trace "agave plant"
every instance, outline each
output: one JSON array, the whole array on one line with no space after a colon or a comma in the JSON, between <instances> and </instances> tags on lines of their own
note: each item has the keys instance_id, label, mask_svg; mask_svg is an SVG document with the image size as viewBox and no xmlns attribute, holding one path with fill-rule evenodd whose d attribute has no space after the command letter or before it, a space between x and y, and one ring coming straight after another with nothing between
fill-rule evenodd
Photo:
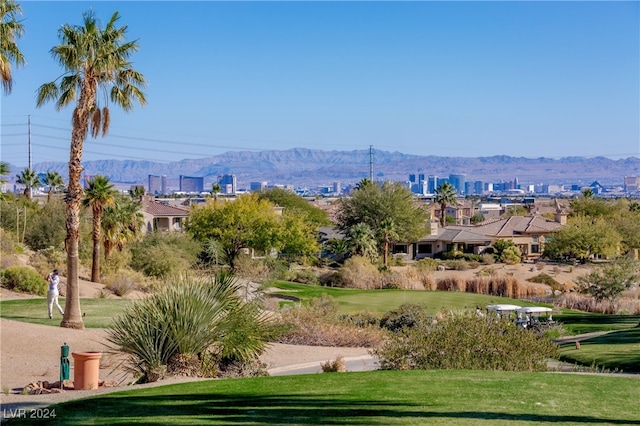
<instances>
[{"instance_id":1,"label":"agave plant","mask_svg":"<svg viewBox=\"0 0 640 426\"><path fill-rule=\"evenodd\" d=\"M248 362L256 359L265 349L267 332L266 322L255 301L247 302L241 294L242 285L232 274L221 272L212 277L190 276L169 280L165 288L149 297L135 302L116 318L108 331L107 340L111 343L113 351L128 355L129 367L141 374L143 381L155 381L174 358L181 356L203 360L205 354L212 355L220 362Z\"/></svg>"}]
</instances>

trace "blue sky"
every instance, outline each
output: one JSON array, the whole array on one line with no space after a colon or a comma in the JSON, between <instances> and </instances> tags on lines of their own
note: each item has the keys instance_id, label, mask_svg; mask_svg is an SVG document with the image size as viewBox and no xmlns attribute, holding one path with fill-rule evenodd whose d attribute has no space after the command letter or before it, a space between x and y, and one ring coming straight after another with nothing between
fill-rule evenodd
<instances>
[{"instance_id":1,"label":"blue sky","mask_svg":"<svg viewBox=\"0 0 640 426\"><path fill-rule=\"evenodd\" d=\"M168 161L210 156L234 150L290 149L296 147L330 150L378 149L412 154L468 157L502 155L530 157L603 156L613 158L640 157L639 47L640 3L636 2L113 2L49 2L21 1L26 35L18 42L29 64L14 70L14 93L1 97L2 160L21 166L28 165L27 117L31 115L32 162L68 160L71 108L56 112L52 105L35 109L35 93L38 87L63 73L48 51L59 42L57 32L63 23L80 24L83 12L92 8L104 24L117 9L122 17L120 23L129 26L128 39L138 39L140 49L131 60L150 83L146 90L148 105L126 114L113 107L109 136L85 142L84 160L102 159Z\"/></svg>"}]
</instances>

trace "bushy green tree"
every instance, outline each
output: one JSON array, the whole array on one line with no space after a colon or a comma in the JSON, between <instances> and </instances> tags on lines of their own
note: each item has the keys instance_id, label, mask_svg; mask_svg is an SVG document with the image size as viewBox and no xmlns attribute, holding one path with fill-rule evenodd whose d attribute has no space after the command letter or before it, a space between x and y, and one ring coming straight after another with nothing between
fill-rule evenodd
<instances>
[{"instance_id":1,"label":"bushy green tree","mask_svg":"<svg viewBox=\"0 0 640 426\"><path fill-rule=\"evenodd\" d=\"M551 258L568 257L582 259L588 259L594 255L607 256L616 256L622 242L622 238L607 218L600 217L576 216L569 218L567 225L562 228L551 236L551 241L546 242L544 248L544 255Z\"/></svg>"},{"instance_id":2,"label":"bushy green tree","mask_svg":"<svg viewBox=\"0 0 640 426\"><path fill-rule=\"evenodd\" d=\"M281 228L281 223L273 208L273 204L267 200L261 199L255 194L245 194L234 200L227 200L216 202L210 202L202 206L196 206L192 208L186 228L189 235L193 236L194 239L203 243L212 239L219 242L232 268L236 259L243 249L257 249L268 253L271 249L282 247L282 237L279 232Z\"/></svg>"},{"instance_id":3,"label":"bushy green tree","mask_svg":"<svg viewBox=\"0 0 640 426\"><path fill-rule=\"evenodd\" d=\"M331 221L329 220L326 212L310 203L302 197L290 191L280 188L274 188L262 191L258 194L260 199L266 199L275 205L283 207L285 212L292 212L300 214L311 224L316 227L323 226L327 226L331 225Z\"/></svg>"},{"instance_id":4,"label":"bushy green tree","mask_svg":"<svg viewBox=\"0 0 640 426\"><path fill-rule=\"evenodd\" d=\"M614 300L625 290L629 289L633 284L637 284L640 277L640 262L630 258L619 258L610 263L603 264L593 269L590 273L579 276L576 281L580 292L586 294L593 296L597 301L608 300Z\"/></svg>"},{"instance_id":5,"label":"bushy green tree","mask_svg":"<svg viewBox=\"0 0 640 426\"><path fill-rule=\"evenodd\" d=\"M45 296L47 292L47 283L43 277L36 271L30 267L22 266L12 266L0 271L0 281L3 287L13 291L24 292L41 296Z\"/></svg>"},{"instance_id":6,"label":"bushy green tree","mask_svg":"<svg viewBox=\"0 0 640 426\"><path fill-rule=\"evenodd\" d=\"M132 255L131 267L135 270L142 272L147 276L160 277L167 277L183 273L189 270L197 262L198 256L202 249L201 244L193 240L188 236L184 234L172 232L154 232L146 235L141 241L131 244L130 248Z\"/></svg>"},{"instance_id":7,"label":"bushy green tree","mask_svg":"<svg viewBox=\"0 0 640 426\"><path fill-rule=\"evenodd\" d=\"M414 241L427 234L428 214L424 206L419 203L405 186L396 182L386 182L381 185L373 183L363 185L360 189L355 190L351 196L339 199L336 216L339 229L349 234L356 225L364 224L368 226L372 236L376 238L377 246L376 251L382 253L385 242L385 233L382 226L389 221L393 223L394 241Z\"/></svg>"},{"instance_id":8,"label":"bushy green tree","mask_svg":"<svg viewBox=\"0 0 640 426\"><path fill-rule=\"evenodd\" d=\"M33 250L39 250L53 247L60 249L64 249L65 227L65 205L61 200L57 200L46 204L40 209L34 210L31 219L24 236L24 242Z\"/></svg>"}]
</instances>

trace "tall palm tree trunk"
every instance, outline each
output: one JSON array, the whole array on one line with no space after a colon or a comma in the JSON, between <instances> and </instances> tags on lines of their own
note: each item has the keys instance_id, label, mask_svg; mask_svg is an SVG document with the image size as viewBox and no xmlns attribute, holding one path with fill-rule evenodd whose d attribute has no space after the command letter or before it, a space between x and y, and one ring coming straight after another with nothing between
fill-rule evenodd
<instances>
[{"instance_id":1,"label":"tall palm tree trunk","mask_svg":"<svg viewBox=\"0 0 640 426\"><path fill-rule=\"evenodd\" d=\"M93 247L92 266L91 281L96 283L100 283L100 255L101 233L101 213L95 209L93 213Z\"/></svg>"},{"instance_id":2,"label":"tall palm tree trunk","mask_svg":"<svg viewBox=\"0 0 640 426\"><path fill-rule=\"evenodd\" d=\"M83 169L81 164L83 144L86 136L91 107L94 103L96 85L95 84L85 84L76 109L74 111L73 124L70 152L68 193L66 199L66 225L67 235L65 241L67 256L67 292L65 300L65 313L60 326L65 328L84 329L80 307L79 288L79 249L80 209L83 192L81 184L81 176Z\"/></svg>"}]
</instances>

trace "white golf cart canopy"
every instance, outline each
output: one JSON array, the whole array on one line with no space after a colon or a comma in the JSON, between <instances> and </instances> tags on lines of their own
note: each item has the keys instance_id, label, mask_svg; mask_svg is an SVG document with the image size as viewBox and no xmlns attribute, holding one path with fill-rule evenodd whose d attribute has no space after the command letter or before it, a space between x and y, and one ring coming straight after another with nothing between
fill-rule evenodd
<instances>
[{"instance_id":1,"label":"white golf cart canopy","mask_svg":"<svg viewBox=\"0 0 640 426\"><path fill-rule=\"evenodd\" d=\"M537 307L533 306L535 307L525 307L517 309L517 312L521 313L530 314L538 314L552 312L552 308L542 307Z\"/></svg>"},{"instance_id":2,"label":"white golf cart canopy","mask_svg":"<svg viewBox=\"0 0 640 426\"><path fill-rule=\"evenodd\" d=\"M522 309L522 307L517 305L503 304L496 304L494 305L488 305L486 308L491 311L496 311L500 312L507 311L516 311L520 309Z\"/></svg>"}]
</instances>

